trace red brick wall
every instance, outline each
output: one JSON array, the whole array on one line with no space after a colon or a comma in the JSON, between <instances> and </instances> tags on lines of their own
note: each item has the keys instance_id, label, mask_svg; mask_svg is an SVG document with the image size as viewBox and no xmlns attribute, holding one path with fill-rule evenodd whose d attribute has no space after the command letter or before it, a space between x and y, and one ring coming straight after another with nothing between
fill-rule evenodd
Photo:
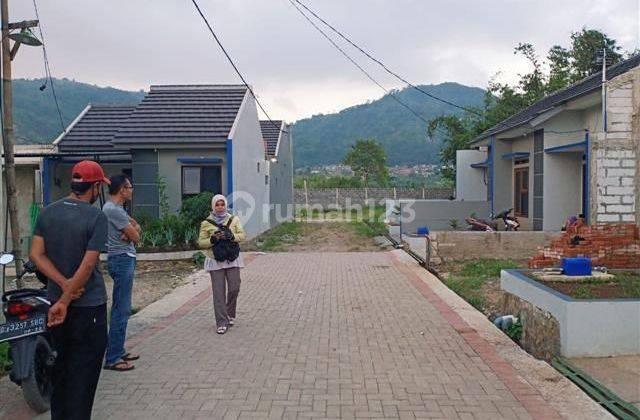
<instances>
[{"instance_id":1,"label":"red brick wall","mask_svg":"<svg viewBox=\"0 0 640 420\"><path fill-rule=\"evenodd\" d=\"M610 224L598 224L591 226L581 226L569 228L561 237L555 240L536 255L529 262L529 268L539 268L559 266L563 257L591 257L593 266L605 266L612 269L619 268L640 268L640 227L631 223L612 223ZM576 235L584 239L577 245L571 245L571 241Z\"/></svg>"}]
</instances>

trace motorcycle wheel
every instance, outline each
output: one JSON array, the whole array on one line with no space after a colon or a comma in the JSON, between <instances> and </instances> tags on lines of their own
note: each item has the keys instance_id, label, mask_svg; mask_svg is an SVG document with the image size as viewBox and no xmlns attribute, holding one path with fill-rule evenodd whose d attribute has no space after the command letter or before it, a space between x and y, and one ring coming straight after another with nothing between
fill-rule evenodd
<instances>
[{"instance_id":1,"label":"motorcycle wheel","mask_svg":"<svg viewBox=\"0 0 640 420\"><path fill-rule=\"evenodd\" d=\"M34 359L29 377L23 380L21 384L23 395L28 405L35 411L39 413L44 413L50 409L50 403L52 388L51 368L47 363L50 354L52 350L46 339L42 336L38 336L36 344Z\"/></svg>"}]
</instances>

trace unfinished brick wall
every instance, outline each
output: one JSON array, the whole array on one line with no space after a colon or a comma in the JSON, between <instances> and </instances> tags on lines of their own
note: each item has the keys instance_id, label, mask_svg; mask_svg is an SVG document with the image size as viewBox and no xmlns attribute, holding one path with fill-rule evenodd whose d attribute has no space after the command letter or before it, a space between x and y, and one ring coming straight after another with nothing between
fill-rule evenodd
<instances>
[{"instance_id":1,"label":"unfinished brick wall","mask_svg":"<svg viewBox=\"0 0 640 420\"><path fill-rule=\"evenodd\" d=\"M636 68L607 82L607 132L593 132L590 138L591 187L591 222L640 222L640 68Z\"/></svg>"},{"instance_id":2,"label":"unfinished brick wall","mask_svg":"<svg viewBox=\"0 0 640 420\"><path fill-rule=\"evenodd\" d=\"M570 228L559 238L552 241L550 246L546 247L529 261L529 268L541 268L559 266L563 257L588 257L592 259L593 266L605 266L611 269L630 268L640 268L640 227L631 223L607 223L590 226L582 226ZM572 239L577 236L584 239L576 245L572 245Z\"/></svg>"}]
</instances>

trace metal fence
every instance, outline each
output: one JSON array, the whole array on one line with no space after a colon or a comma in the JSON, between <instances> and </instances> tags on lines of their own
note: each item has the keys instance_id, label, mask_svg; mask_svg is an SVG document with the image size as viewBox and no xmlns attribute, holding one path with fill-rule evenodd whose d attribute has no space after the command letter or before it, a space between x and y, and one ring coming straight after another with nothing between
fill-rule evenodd
<instances>
[{"instance_id":1,"label":"metal fence","mask_svg":"<svg viewBox=\"0 0 640 420\"><path fill-rule=\"evenodd\" d=\"M315 205L344 207L350 204L384 204L385 200L413 199L417 200L424 199L448 199L454 195L454 190L451 188L305 188L296 188L294 191L294 203L297 205Z\"/></svg>"}]
</instances>

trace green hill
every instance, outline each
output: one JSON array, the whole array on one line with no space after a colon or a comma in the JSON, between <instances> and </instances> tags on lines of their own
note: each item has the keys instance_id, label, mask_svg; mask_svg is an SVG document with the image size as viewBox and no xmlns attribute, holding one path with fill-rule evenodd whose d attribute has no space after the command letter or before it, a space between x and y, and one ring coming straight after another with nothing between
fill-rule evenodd
<instances>
[{"instance_id":1,"label":"green hill","mask_svg":"<svg viewBox=\"0 0 640 420\"><path fill-rule=\"evenodd\" d=\"M61 133L62 129L56 108L50 83L44 91L40 91L39 87L43 85L45 79L17 79L13 81L14 119L14 124L16 143L49 143ZM137 104L143 97L145 92L130 92L108 87L100 87L67 79L53 79L65 126L69 125L89 103L112 104Z\"/></svg>"},{"instance_id":2,"label":"green hill","mask_svg":"<svg viewBox=\"0 0 640 420\"><path fill-rule=\"evenodd\" d=\"M373 138L383 145L390 165L408 165L439 162L440 139L436 138L431 140L426 137L426 124L399 104L391 96L387 95L378 100L348 108L334 114L318 115L296 122L293 128L294 145L294 164L297 168L340 163L349 149L358 139ZM479 88L475 88L453 83L421 86L423 90L462 106L479 106L483 103L485 91ZM455 108L430 98L412 88L408 88L396 92L396 96L428 120L444 114L460 112Z\"/></svg>"}]
</instances>

